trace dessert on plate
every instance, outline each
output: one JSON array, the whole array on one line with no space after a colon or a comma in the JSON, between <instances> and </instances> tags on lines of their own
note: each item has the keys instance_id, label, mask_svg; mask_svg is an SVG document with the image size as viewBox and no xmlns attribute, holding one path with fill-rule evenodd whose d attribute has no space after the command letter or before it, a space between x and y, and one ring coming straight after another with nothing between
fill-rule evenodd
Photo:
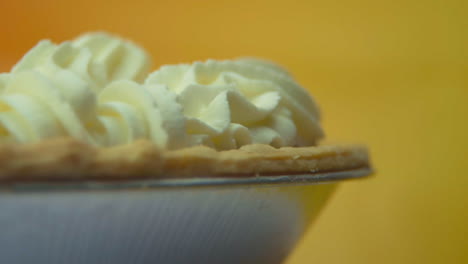
<instances>
[{"instance_id":1,"label":"dessert on plate","mask_svg":"<svg viewBox=\"0 0 468 264\"><path fill-rule=\"evenodd\" d=\"M357 145L318 145L323 135L318 107L307 91L299 85L287 71L268 61L247 58L221 61L211 60L189 64L165 65L150 73L151 61L145 50L131 42L105 33L91 33L57 45L47 40L38 43L9 72L0 74L0 180L58 180L164 178L183 177L234 177L272 175L289 175L352 170L369 167L367 148Z\"/></svg>"}]
</instances>

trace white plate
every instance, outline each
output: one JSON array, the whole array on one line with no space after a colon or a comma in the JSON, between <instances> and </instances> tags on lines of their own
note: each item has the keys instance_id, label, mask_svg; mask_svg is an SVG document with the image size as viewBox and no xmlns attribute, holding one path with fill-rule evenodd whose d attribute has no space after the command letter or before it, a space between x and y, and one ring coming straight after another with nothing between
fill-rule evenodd
<instances>
[{"instance_id":1,"label":"white plate","mask_svg":"<svg viewBox=\"0 0 468 264\"><path fill-rule=\"evenodd\" d=\"M307 175L242 178L216 178L165 180L149 180L113 183L98 182L52 183L17 183L0 186L0 263L11 264L64 264L83 263L90 264L197 263L281 263L289 253L331 193L335 181L343 179L360 177L371 173L367 168L352 171Z\"/></svg>"}]
</instances>

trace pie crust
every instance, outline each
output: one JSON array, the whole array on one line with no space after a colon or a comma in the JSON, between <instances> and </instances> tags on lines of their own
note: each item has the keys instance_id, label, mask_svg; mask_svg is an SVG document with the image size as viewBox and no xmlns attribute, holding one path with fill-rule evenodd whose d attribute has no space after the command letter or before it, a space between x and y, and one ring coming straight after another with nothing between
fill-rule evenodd
<instances>
[{"instance_id":1,"label":"pie crust","mask_svg":"<svg viewBox=\"0 0 468 264\"><path fill-rule=\"evenodd\" d=\"M217 177L237 177L305 174L335 171L343 171L364 168L370 168L367 149L359 145L324 145L308 147L285 147L277 149L267 145L254 144L245 146L239 149L223 151L217 151L208 147L200 146L168 151L159 149L148 140L140 140L130 144L113 147L97 147L69 138L60 138L32 144L0 144L0 181L42 181L65 180L106 180L160 178Z\"/></svg>"}]
</instances>

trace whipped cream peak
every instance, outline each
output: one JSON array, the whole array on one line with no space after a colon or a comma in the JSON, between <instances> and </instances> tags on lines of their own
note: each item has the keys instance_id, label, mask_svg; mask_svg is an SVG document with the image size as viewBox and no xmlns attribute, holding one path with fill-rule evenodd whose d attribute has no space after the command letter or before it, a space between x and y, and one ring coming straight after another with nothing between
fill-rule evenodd
<instances>
[{"instance_id":1,"label":"whipped cream peak","mask_svg":"<svg viewBox=\"0 0 468 264\"><path fill-rule=\"evenodd\" d=\"M91 33L57 45L47 40L41 41L18 62L9 73L0 74L0 141L33 142L52 137L70 136L95 145L110 146L130 143L139 139L149 139L161 149L176 149L197 145L206 145L219 150L232 149L255 143L268 144L275 147L313 145L323 136L319 121L319 111L312 97L292 77L286 70L270 62L252 58L220 61L210 60L188 64L162 66L159 70L149 73L150 60L145 51L131 42L105 33Z\"/></svg>"}]
</instances>

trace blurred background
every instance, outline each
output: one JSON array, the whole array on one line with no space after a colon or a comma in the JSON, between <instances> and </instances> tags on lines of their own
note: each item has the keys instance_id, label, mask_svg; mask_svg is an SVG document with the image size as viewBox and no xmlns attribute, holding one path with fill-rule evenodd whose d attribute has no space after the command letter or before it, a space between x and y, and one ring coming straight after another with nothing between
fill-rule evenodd
<instances>
[{"instance_id":1,"label":"blurred background","mask_svg":"<svg viewBox=\"0 0 468 264\"><path fill-rule=\"evenodd\" d=\"M275 61L289 69L300 83L309 89L321 106L327 142L355 142L367 144L371 150L373 162L377 172L372 179L344 182L287 262L291 264L314 263L468 263L468 142L466 138L468 130L468 2L447 0L324 1L262 1L248 0L226 1L217 0L177 1L105 1L85 0L69 2L56 0L0 1L1 16L0 71L8 71L15 62L40 39L49 38L56 42L72 38L83 32L101 30L112 32L142 44L153 56L155 69L163 64L186 62L211 58L221 59L247 55L263 57Z\"/></svg>"}]
</instances>

